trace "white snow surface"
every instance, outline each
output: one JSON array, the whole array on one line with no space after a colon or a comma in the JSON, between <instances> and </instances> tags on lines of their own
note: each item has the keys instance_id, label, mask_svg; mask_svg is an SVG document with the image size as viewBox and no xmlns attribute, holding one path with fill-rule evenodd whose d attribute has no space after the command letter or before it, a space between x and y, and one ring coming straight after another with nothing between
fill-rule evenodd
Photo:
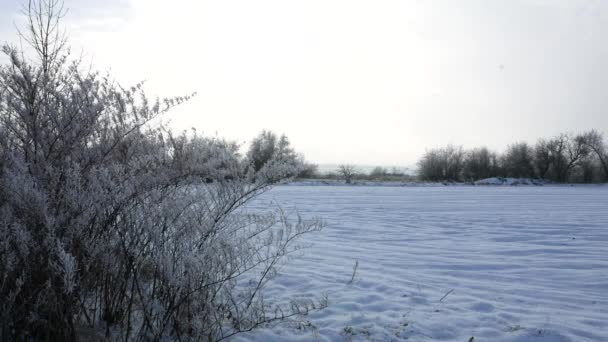
<instances>
[{"instance_id":1,"label":"white snow surface","mask_svg":"<svg viewBox=\"0 0 608 342\"><path fill-rule=\"evenodd\" d=\"M507 185L511 186L522 185L543 185L546 183L544 180L540 180L527 178L505 178L493 177L491 178L484 179L473 182L476 185Z\"/></svg>"},{"instance_id":2,"label":"white snow surface","mask_svg":"<svg viewBox=\"0 0 608 342\"><path fill-rule=\"evenodd\" d=\"M426 187L449 186L469 186L473 185L480 186L490 185L497 186L524 186L529 185L540 186L548 184L545 180L526 178L513 178L491 177L493 178L481 179L471 183L457 182L421 182L417 181L407 182L403 181L367 180L355 180L349 185L342 180L328 179L300 179L285 185L298 186L377 186L400 187ZM554 186L572 186L572 184L552 184Z\"/></svg>"},{"instance_id":3,"label":"white snow surface","mask_svg":"<svg viewBox=\"0 0 608 342\"><path fill-rule=\"evenodd\" d=\"M321 216L328 225L323 231L307 236L305 242L314 244L283 268L265 291L268 301L313 297L328 294L329 307L285 324L275 325L237 336L231 341L437 341L500 341L517 342L608 341L608 186L478 187L379 187L309 186L293 185L276 187L252 204L253 210L279 203L285 209L296 208L304 216ZM354 282L349 283L356 259L359 263Z\"/></svg>"}]
</instances>

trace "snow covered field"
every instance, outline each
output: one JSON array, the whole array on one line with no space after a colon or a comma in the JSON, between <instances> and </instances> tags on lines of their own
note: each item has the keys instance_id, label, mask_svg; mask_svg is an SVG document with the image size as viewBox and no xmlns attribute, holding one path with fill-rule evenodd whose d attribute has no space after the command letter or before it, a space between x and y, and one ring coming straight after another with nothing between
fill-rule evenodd
<instances>
[{"instance_id":1,"label":"snow covered field","mask_svg":"<svg viewBox=\"0 0 608 342\"><path fill-rule=\"evenodd\" d=\"M390 341L471 341L515 341L519 342L588 341L608 341L608 186L442 187L323 187L294 185L278 187L261 197L254 205L263 207L275 201L287 209L295 207L304 215L322 216L328 225L323 231L307 237L305 241L315 243L285 267L264 293L268 299L289 298L297 294L308 296L327 294L330 307L304 317L301 321L267 328L236 337L232 341L357 341L361 340ZM354 282L349 284L356 259L359 263Z\"/></svg>"}]
</instances>

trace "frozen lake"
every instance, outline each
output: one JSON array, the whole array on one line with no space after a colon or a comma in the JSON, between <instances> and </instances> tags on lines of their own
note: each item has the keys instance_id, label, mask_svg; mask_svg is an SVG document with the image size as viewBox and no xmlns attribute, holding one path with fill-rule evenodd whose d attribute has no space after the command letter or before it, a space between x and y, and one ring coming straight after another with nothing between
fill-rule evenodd
<instances>
[{"instance_id":1,"label":"frozen lake","mask_svg":"<svg viewBox=\"0 0 608 342\"><path fill-rule=\"evenodd\" d=\"M329 307L304 317L302 321L238 336L235 340L277 341L292 340L346 341L351 340L467 341L474 335L474 341L608 341L608 186L478 187L468 186L446 187L351 187L293 185L277 187L260 198L254 205L264 207L273 202L279 203L286 209L296 208L305 216L320 216L328 223L324 231L307 236L306 241L314 244L286 266L265 292L268 299L285 298L298 294L308 296L328 294ZM355 260L359 262L354 283L349 283Z\"/></svg>"}]
</instances>

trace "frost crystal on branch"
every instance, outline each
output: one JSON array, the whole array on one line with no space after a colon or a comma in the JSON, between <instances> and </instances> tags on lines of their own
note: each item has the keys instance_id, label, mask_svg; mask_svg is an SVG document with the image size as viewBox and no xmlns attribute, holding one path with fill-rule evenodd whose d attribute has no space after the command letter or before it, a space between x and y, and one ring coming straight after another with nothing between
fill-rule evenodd
<instances>
[{"instance_id":1,"label":"frost crystal on branch","mask_svg":"<svg viewBox=\"0 0 608 342\"><path fill-rule=\"evenodd\" d=\"M124 88L99 73L84 71L79 61L69 61L66 40L57 27L64 12L59 0L30 1L25 8L29 25L22 35L35 51L31 58L20 49L5 45L2 50L9 58L8 64L0 66L0 340L40 339L71 340L92 338L91 334L115 340L158 340L168 338L192 340L218 340L272 321L303 313L320 304L298 303L270 308L263 301L260 291L286 256L299 247L295 242L301 235L321 228L320 221L298 219L293 223L279 210L270 214L246 213L244 205L274 184L296 174L299 164L280 158L270 158L261 169L253 169L249 160L240 156L237 144L194 134L175 134L161 125L157 119L175 106L189 100L190 96L159 100L148 100L141 84Z\"/></svg>"}]
</instances>

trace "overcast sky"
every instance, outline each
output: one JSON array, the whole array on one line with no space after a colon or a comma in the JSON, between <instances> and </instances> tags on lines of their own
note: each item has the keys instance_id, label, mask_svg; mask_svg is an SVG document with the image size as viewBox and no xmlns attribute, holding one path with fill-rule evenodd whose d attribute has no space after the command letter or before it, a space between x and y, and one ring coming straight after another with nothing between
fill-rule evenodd
<instances>
[{"instance_id":1,"label":"overcast sky","mask_svg":"<svg viewBox=\"0 0 608 342\"><path fill-rule=\"evenodd\" d=\"M110 69L116 79L127 84L146 79L148 92L164 96L181 95L197 91L197 97L170 114L175 129L195 129L245 143L264 128L287 134L294 146L313 162L385 165L412 165L425 149L452 143L471 147L484 145L500 151L514 141L534 142L537 138L595 128L608 133L608 1L544 0L475 1L337 0L219 0L211 1L89 0L65 0L69 11L65 22L75 51L81 52L100 70ZM4 0L0 2L0 41L15 41L14 23L19 23L18 9L24 1Z\"/></svg>"}]
</instances>

